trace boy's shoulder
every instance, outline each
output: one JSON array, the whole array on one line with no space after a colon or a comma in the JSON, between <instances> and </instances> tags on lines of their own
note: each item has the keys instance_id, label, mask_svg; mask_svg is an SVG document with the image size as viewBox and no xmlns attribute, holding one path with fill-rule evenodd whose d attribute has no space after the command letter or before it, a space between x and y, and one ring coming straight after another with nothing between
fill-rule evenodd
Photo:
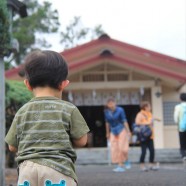
<instances>
[{"instance_id":1,"label":"boy's shoulder","mask_svg":"<svg viewBox=\"0 0 186 186\"><path fill-rule=\"evenodd\" d=\"M73 110L77 108L74 104L70 103L70 102L59 99L54 99L56 98L52 99L53 98L39 99L34 98L32 99L26 103L18 110L16 114L20 114L26 111L26 110L30 110L33 105L38 105L36 104L42 105L42 104L46 105L45 107L49 106L53 107L55 105L61 106L64 109Z\"/></svg>"},{"instance_id":2,"label":"boy's shoulder","mask_svg":"<svg viewBox=\"0 0 186 186\"><path fill-rule=\"evenodd\" d=\"M73 110L78 108L72 103L64 100L59 99L55 101L57 101L57 103L58 103L64 108L62 109L67 108Z\"/></svg>"}]
</instances>

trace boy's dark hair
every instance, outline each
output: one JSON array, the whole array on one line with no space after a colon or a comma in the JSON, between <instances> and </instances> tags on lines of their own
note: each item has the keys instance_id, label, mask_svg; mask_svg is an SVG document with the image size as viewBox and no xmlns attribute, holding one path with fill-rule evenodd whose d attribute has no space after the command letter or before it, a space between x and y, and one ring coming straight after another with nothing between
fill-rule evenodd
<instances>
[{"instance_id":1,"label":"boy's dark hair","mask_svg":"<svg viewBox=\"0 0 186 186\"><path fill-rule=\"evenodd\" d=\"M186 102L186 93L181 93L180 96L180 100Z\"/></svg>"},{"instance_id":2,"label":"boy's dark hair","mask_svg":"<svg viewBox=\"0 0 186 186\"><path fill-rule=\"evenodd\" d=\"M66 62L64 58L58 53L53 51L46 50L42 51L38 50L32 52L26 56L25 60L24 69L25 75L29 82L32 88L48 86L52 88L57 89L59 88L59 84L63 81L66 80L68 73L68 67Z\"/></svg>"}]
</instances>

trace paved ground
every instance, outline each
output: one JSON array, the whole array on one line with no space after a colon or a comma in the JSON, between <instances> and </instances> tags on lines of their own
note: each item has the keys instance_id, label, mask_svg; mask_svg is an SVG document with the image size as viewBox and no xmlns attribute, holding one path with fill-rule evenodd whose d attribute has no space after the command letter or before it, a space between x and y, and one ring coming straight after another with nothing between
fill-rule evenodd
<instances>
[{"instance_id":1,"label":"paved ground","mask_svg":"<svg viewBox=\"0 0 186 186\"><path fill-rule=\"evenodd\" d=\"M186 186L186 170L185 168L184 170L182 165L162 165L160 170L158 171L141 172L139 171L139 167L137 165L133 165L132 169L127 171L123 173L113 173L112 170L113 166L82 166L77 168L77 172L79 177L79 185L82 186Z\"/></svg>"},{"instance_id":2,"label":"paved ground","mask_svg":"<svg viewBox=\"0 0 186 186\"><path fill-rule=\"evenodd\" d=\"M77 166L77 172L79 179L79 186L186 186L186 170L183 166L182 164L167 164L161 165L160 170L158 171L140 172L137 164L136 164L132 166L132 169L127 171L123 173L114 173L112 172L113 166L103 165L93 165L81 166ZM12 186L16 186L16 170L14 169L7 169L6 174L7 186L11 186L9 185L12 184Z\"/></svg>"}]
</instances>

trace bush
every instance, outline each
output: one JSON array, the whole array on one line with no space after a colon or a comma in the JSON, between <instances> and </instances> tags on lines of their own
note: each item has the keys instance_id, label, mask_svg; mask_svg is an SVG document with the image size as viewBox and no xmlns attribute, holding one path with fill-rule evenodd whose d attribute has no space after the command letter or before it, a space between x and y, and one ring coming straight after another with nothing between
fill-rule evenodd
<instances>
[{"instance_id":1,"label":"bush","mask_svg":"<svg viewBox=\"0 0 186 186\"><path fill-rule=\"evenodd\" d=\"M18 109L32 98L32 93L29 91L28 91L23 82L8 80L10 81L6 81L6 99L5 103L6 107L6 133L7 133L11 125L13 119ZM13 167L15 166L14 159L15 154L10 152L8 149L6 149L6 153L7 165L9 167ZM5 147L7 148L7 146Z\"/></svg>"}]
</instances>

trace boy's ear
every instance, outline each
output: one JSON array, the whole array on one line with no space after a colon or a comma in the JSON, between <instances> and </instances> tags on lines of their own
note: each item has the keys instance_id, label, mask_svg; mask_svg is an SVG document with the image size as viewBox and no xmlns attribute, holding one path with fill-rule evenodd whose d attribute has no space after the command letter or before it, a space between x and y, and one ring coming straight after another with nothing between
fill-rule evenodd
<instances>
[{"instance_id":1,"label":"boy's ear","mask_svg":"<svg viewBox=\"0 0 186 186\"><path fill-rule=\"evenodd\" d=\"M63 91L65 87L67 87L69 83L69 80L64 80L64 82L63 80L59 86L59 90L62 90Z\"/></svg>"},{"instance_id":2,"label":"boy's ear","mask_svg":"<svg viewBox=\"0 0 186 186\"><path fill-rule=\"evenodd\" d=\"M25 78L24 83L25 85L29 91L32 91L33 89L30 85L30 84L27 78L26 80Z\"/></svg>"}]
</instances>

